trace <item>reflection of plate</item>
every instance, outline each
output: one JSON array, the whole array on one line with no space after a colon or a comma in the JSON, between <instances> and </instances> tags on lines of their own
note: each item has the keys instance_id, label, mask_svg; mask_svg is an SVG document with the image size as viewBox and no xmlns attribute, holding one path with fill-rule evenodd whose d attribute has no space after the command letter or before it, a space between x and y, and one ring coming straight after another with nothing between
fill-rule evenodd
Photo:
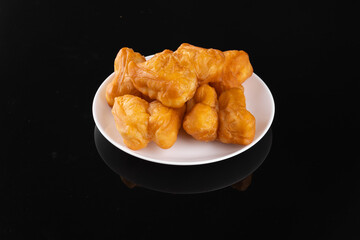
<instances>
[{"instance_id":1,"label":"reflection of plate","mask_svg":"<svg viewBox=\"0 0 360 240\"><path fill-rule=\"evenodd\" d=\"M185 167L173 165L159 164L137 158L130 155L119 149L112 144L101 134L96 126L94 128L94 141L99 154L106 164L116 173L130 182L139 186L158 191L170 193L202 193L216 190L230 186L244 179L258 169L266 158L271 148L272 140L272 132L271 127L264 136L256 145L244 152L228 159L209 164L194 165Z\"/></svg>"},{"instance_id":2,"label":"reflection of plate","mask_svg":"<svg viewBox=\"0 0 360 240\"><path fill-rule=\"evenodd\" d=\"M106 85L111 82L114 76L113 72L100 86L95 95L93 102L93 115L95 123L99 130L105 138L118 148L127 153L142 159L158 163L174 165L195 165L215 162L232 157L250 148L260 140L268 130L273 120L275 109L274 101L271 93L266 85L255 73L243 83L245 90L247 109L256 117L256 131L254 141L250 144L245 146L230 144L225 144L217 141L211 142L202 142L194 139L183 131L180 131L177 141L170 149L160 149L153 141L145 148L140 150L134 151L126 147L119 133L116 128L114 119L111 113L111 109L106 102L105 95Z\"/></svg>"}]
</instances>

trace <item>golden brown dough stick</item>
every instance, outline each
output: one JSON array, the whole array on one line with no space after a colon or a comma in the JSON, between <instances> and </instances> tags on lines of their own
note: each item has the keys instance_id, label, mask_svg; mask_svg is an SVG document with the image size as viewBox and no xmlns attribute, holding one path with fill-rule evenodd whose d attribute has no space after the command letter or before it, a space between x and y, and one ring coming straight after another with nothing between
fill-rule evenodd
<instances>
[{"instance_id":1,"label":"golden brown dough stick","mask_svg":"<svg viewBox=\"0 0 360 240\"><path fill-rule=\"evenodd\" d=\"M243 51L233 50L223 52L215 49L207 49L194 46L183 42L174 54L184 66L195 71L200 85L201 84L212 82L216 82L217 89L221 87L228 89L238 87L248 78L252 75L253 69L247 53Z\"/></svg>"},{"instance_id":2,"label":"golden brown dough stick","mask_svg":"<svg viewBox=\"0 0 360 240\"><path fill-rule=\"evenodd\" d=\"M197 79L195 73L181 65L177 58L173 56L172 51L168 50L164 50L163 52L157 54L147 62L137 63L133 61L129 63L128 68L129 75L134 85L138 90L152 99L156 99L166 106L170 107L179 108L183 106L185 102L192 98L197 88Z\"/></svg>"},{"instance_id":3,"label":"golden brown dough stick","mask_svg":"<svg viewBox=\"0 0 360 240\"><path fill-rule=\"evenodd\" d=\"M215 88L213 89L215 89L218 96L220 96L223 92L232 88L232 87L227 86L225 85L221 82L212 82L208 84L213 87ZM241 85L235 88L239 88L243 90L244 90L244 87Z\"/></svg>"},{"instance_id":4,"label":"golden brown dough stick","mask_svg":"<svg viewBox=\"0 0 360 240\"><path fill-rule=\"evenodd\" d=\"M202 103L207 105L214 109L218 110L218 102L217 95L216 91L212 87L207 84L202 84L197 90L192 100L193 100L197 103Z\"/></svg>"},{"instance_id":5,"label":"golden brown dough stick","mask_svg":"<svg viewBox=\"0 0 360 240\"><path fill-rule=\"evenodd\" d=\"M186 105L180 108L170 108L165 106L157 100L155 100L149 104L148 111L150 115L149 120L149 136L160 148L167 149L173 146L177 139L178 133L182 123L183 116L185 111Z\"/></svg>"},{"instance_id":6,"label":"golden brown dough stick","mask_svg":"<svg viewBox=\"0 0 360 240\"><path fill-rule=\"evenodd\" d=\"M148 134L148 130L149 114L147 111L149 105L147 101L144 100L139 97L131 95L122 95L124 96L116 97L115 100L114 105L112 109L112 113L114 117L117 129L120 133L123 138L124 144L128 147L133 150L138 150L146 147L150 140Z\"/></svg>"},{"instance_id":7,"label":"golden brown dough stick","mask_svg":"<svg viewBox=\"0 0 360 240\"><path fill-rule=\"evenodd\" d=\"M222 51L214 49L207 49L199 47L194 46L186 43L182 43L179 47L174 53L174 54L179 60L182 65L191 70L195 72L199 83L199 85L208 83L209 82L219 81L221 77L225 60L225 56Z\"/></svg>"},{"instance_id":8,"label":"golden brown dough stick","mask_svg":"<svg viewBox=\"0 0 360 240\"><path fill-rule=\"evenodd\" d=\"M130 95L125 95L116 98L112 111L115 121L117 129L122 136L126 146L133 150L138 150L144 148L152 140L160 147L166 149L171 147L176 142L179 129L180 129L186 106L185 105L181 108L170 108L165 106L160 102L156 100L150 103L136 96Z\"/></svg>"},{"instance_id":9,"label":"golden brown dough stick","mask_svg":"<svg viewBox=\"0 0 360 240\"><path fill-rule=\"evenodd\" d=\"M228 71L224 71L222 76L222 80L217 82L211 82L210 85L215 88L218 95L220 96L222 92L232 88L244 88L241 84L253 74L253 69L251 64L249 60L248 54L243 51L232 50L224 52L225 58L224 69L228 69Z\"/></svg>"},{"instance_id":10,"label":"golden brown dough stick","mask_svg":"<svg viewBox=\"0 0 360 240\"><path fill-rule=\"evenodd\" d=\"M187 112L183 123L183 127L185 131L196 139L202 141L206 141L206 142L215 140L217 136L218 122L218 115L217 111L218 107L217 95L214 88L211 87L207 84L202 84L197 90L194 96L187 104Z\"/></svg>"},{"instance_id":11,"label":"golden brown dough stick","mask_svg":"<svg viewBox=\"0 0 360 240\"><path fill-rule=\"evenodd\" d=\"M222 93L219 98L219 121L218 138L221 142L226 143L231 143L235 144L246 145L250 144L253 140L255 135L255 117L248 111L246 109L245 97L243 89L237 88L232 88Z\"/></svg>"},{"instance_id":12,"label":"golden brown dough stick","mask_svg":"<svg viewBox=\"0 0 360 240\"><path fill-rule=\"evenodd\" d=\"M109 105L109 106L113 106L115 97L121 96L127 94L129 94L137 96L141 96L141 92L138 91L134 86L128 74L128 70L127 66L130 61L133 61L137 63L144 62L145 58L139 53L135 52L130 48L123 47L118 53L115 59L114 63L114 67L115 75L112 81L107 85L106 90L106 99Z\"/></svg>"},{"instance_id":13,"label":"golden brown dough stick","mask_svg":"<svg viewBox=\"0 0 360 240\"><path fill-rule=\"evenodd\" d=\"M224 70L221 82L226 86L230 88L235 88L240 86L247 79L253 74L253 69L251 64L249 58L248 54L245 51L241 50L240 51L236 50L230 50L224 52L225 57Z\"/></svg>"}]
</instances>

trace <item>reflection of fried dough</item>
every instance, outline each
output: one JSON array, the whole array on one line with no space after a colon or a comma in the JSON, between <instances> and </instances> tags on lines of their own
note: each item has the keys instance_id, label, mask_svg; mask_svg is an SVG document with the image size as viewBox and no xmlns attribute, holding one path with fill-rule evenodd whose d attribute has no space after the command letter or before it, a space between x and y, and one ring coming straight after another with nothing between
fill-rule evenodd
<instances>
[{"instance_id":1,"label":"reflection of fried dough","mask_svg":"<svg viewBox=\"0 0 360 240\"><path fill-rule=\"evenodd\" d=\"M149 115L147 111L148 107L148 102L136 96L129 95L125 95L116 98L112 109L112 113L114 117L117 129L120 133L123 138L124 144L128 147L133 150L137 150L146 147L149 141L148 132L148 127Z\"/></svg>"},{"instance_id":2,"label":"reflection of fried dough","mask_svg":"<svg viewBox=\"0 0 360 240\"><path fill-rule=\"evenodd\" d=\"M246 106L244 93L242 89L238 88L232 88L222 93L219 98L219 121L218 138L221 142L226 143L231 143L245 145L249 144L253 141L255 134L255 118L250 112L246 110Z\"/></svg>"},{"instance_id":3,"label":"reflection of fried dough","mask_svg":"<svg viewBox=\"0 0 360 240\"><path fill-rule=\"evenodd\" d=\"M181 65L177 59L173 55L171 50L165 50L162 52L157 54L148 61L141 63L130 62L128 66L128 71L134 85L139 91L153 99L157 99L166 106L177 108L182 107L187 100L191 99L195 92L197 87L197 81L195 73Z\"/></svg>"},{"instance_id":4,"label":"reflection of fried dough","mask_svg":"<svg viewBox=\"0 0 360 240\"><path fill-rule=\"evenodd\" d=\"M160 147L166 149L171 147L176 142L178 133L182 123L183 115L185 111L185 105L180 108L170 108L165 106L159 101L155 100L149 104L148 111L150 115L149 122L149 135L152 140Z\"/></svg>"},{"instance_id":5,"label":"reflection of fried dough","mask_svg":"<svg viewBox=\"0 0 360 240\"><path fill-rule=\"evenodd\" d=\"M218 106L217 97L215 90L207 84L202 84L197 90L193 98L188 102L187 106L188 108L187 113L184 119L183 126L184 130L190 135L194 137L195 139L203 141L211 141L215 140L217 136L218 120L218 115L217 110Z\"/></svg>"},{"instance_id":6,"label":"reflection of fried dough","mask_svg":"<svg viewBox=\"0 0 360 240\"><path fill-rule=\"evenodd\" d=\"M254 174L251 174L244 179L232 185L231 187L239 191L243 191L247 190L250 185L251 185L252 179L252 175Z\"/></svg>"},{"instance_id":7,"label":"reflection of fried dough","mask_svg":"<svg viewBox=\"0 0 360 240\"><path fill-rule=\"evenodd\" d=\"M133 51L132 49L124 47L118 53L115 60L114 65L115 75L112 81L107 85L106 90L106 99L109 105L113 107L115 97L121 96L127 94L135 95L137 96L141 96L141 94L134 86L131 80L128 75L128 71L127 66L130 61L133 61L137 63L144 62L145 58L140 54Z\"/></svg>"}]
</instances>

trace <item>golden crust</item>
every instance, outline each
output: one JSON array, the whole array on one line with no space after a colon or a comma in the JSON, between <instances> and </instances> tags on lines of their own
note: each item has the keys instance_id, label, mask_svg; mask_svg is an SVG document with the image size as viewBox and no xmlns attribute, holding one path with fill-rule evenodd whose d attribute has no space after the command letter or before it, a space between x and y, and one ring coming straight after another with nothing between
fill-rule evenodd
<instances>
[{"instance_id":1,"label":"golden crust","mask_svg":"<svg viewBox=\"0 0 360 240\"><path fill-rule=\"evenodd\" d=\"M212 82L211 85L215 88L218 95L220 96L221 93L232 88L243 88L242 83L246 81L253 73L253 69L251 64L247 53L243 51L232 50L224 52L225 57L224 68L227 71L223 71L222 80L217 82Z\"/></svg>"},{"instance_id":2,"label":"golden crust","mask_svg":"<svg viewBox=\"0 0 360 240\"><path fill-rule=\"evenodd\" d=\"M248 54L244 51L232 50L228 51L223 52L225 56L224 69L225 69L223 73L222 83L226 86L230 88L235 88L240 86L247 79L252 75L253 71L252 65L251 65Z\"/></svg>"},{"instance_id":3,"label":"golden crust","mask_svg":"<svg viewBox=\"0 0 360 240\"><path fill-rule=\"evenodd\" d=\"M195 46L185 43L183 43L174 53L181 63L183 65L195 72L200 85L207 83L214 83L213 86L220 89L226 90L231 88L238 87L248 78L252 75L253 69L248 55L245 51L231 50L223 52L215 49L207 49Z\"/></svg>"},{"instance_id":4,"label":"golden crust","mask_svg":"<svg viewBox=\"0 0 360 240\"><path fill-rule=\"evenodd\" d=\"M138 150L146 147L150 140L148 133L148 124L150 115L147 111L149 105L147 101L144 100L139 97L131 95L123 95L115 98L114 104L112 109L112 113L114 117L117 129L123 138L124 144L128 147L133 150Z\"/></svg>"},{"instance_id":5,"label":"golden crust","mask_svg":"<svg viewBox=\"0 0 360 240\"><path fill-rule=\"evenodd\" d=\"M154 141L159 147L167 149L173 146L176 141L181 125L187 133L196 139L202 141L212 141L217 139L224 143L247 145L253 141L255 134L255 118L246 108L244 90L242 83L252 75L253 69L246 52L234 50L224 52L214 49L207 49L184 43L174 52L167 50L157 54L148 61L140 54L129 48L122 48L117 55L114 63L115 77L106 89L106 99L112 110L117 129L123 138L125 145L131 149L138 150L147 146L150 141Z\"/></svg>"},{"instance_id":6,"label":"golden crust","mask_svg":"<svg viewBox=\"0 0 360 240\"><path fill-rule=\"evenodd\" d=\"M183 127L185 131L196 139L202 141L211 141L215 140L217 136L218 122L218 112L217 114L218 105L217 96L215 90L207 84L202 84L197 90L193 98L188 102L187 106L188 110L183 123Z\"/></svg>"},{"instance_id":7,"label":"golden crust","mask_svg":"<svg viewBox=\"0 0 360 240\"><path fill-rule=\"evenodd\" d=\"M111 108L114 104L114 100L116 97L128 94L139 96L141 96L141 92L136 89L133 84L128 74L128 64L131 60L137 63L144 62L145 58L139 53L135 52L130 48L123 47L118 53L115 59L114 64L114 69L115 75L112 81L107 85L106 90L106 99L108 103Z\"/></svg>"},{"instance_id":8,"label":"golden crust","mask_svg":"<svg viewBox=\"0 0 360 240\"><path fill-rule=\"evenodd\" d=\"M149 104L148 111L150 115L149 122L149 136L160 148L167 149L173 146L177 139L178 132L181 126L183 117L185 110L185 105L180 108L170 108L165 106L157 100L155 100Z\"/></svg>"},{"instance_id":9,"label":"golden crust","mask_svg":"<svg viewBox=\"0 0 360 240\"><path fill-rule=\"evenodd\" d=\"M124 95L116 98L112 111L115 121L117 129L123 138L124 144L132 150L138 150L146 147L149 142L153 141L160 147L166 149L171 147L176 142L178 133L181 126L183 117L185 110L185 105L181 108L174 109L165 106L160 102L156 100L150 103L136 96L130 95Z\"/></svg>"},{"instance_id":10,"label":"golden crust","mask_svg":"<svg viewBox=\"0 0 360 240\"><path fill-rule=\"evenodd\" d=\"M235 144L246 145L250 144L253 140L255 135L255 118L246 108L245 98L244 91L239 88L232 88L222 93L219 98L219 121L218 138L221 142L226 143L231 143Z\"/></svg>"},{"instance_id":11,"label":"golden crust","mask_svg":"<svg viewBox=\"0 0 360 240\"><path fill-rule=\"evenodd\" d=\"M192 98L197 88L197 81L195 73L181 65L177 58L173 56L172 51L168 50L164 50L163 52L157 54L148 61L141 63L130 62L128 66L129 74L135 87L141 92L152 99L156 99L166 106L177 108L184 106L185 102Z\"/></svg>"},{"instance_id":12,"label":"golden crust","mask_svg":"<svg viewBox=\"0 0 360 240\"><path fill-rule=\"evenodd\" d=\"M178 58L182 65L191 70L195 72L199 83L199 85L204 84L211 82L218 81L222 75L225 57L222 51L214 49L207 49L199 47L194 46L186 43L182 43L179 47L173 54Z\"/></svg>"}]
</instances>

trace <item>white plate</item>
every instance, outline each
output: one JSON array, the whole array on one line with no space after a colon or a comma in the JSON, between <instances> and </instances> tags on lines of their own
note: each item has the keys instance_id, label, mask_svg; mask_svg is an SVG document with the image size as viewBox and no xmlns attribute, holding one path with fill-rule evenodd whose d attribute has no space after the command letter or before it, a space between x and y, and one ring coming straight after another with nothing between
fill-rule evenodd
<instances>
[{"instance_id":1,"label":"white plate","mask_svg":"<svg viewBox=\"0 0 360 240\"><path fill-rule=\"evenodd\" d=\"M217 141L211 142L202 142L194 139L182 130L179 133L176 143L169 149L162 149L153 142L150 142L146 148L135 151L126 147L120 134L116 128L114 119L105 97L106 85L111 82L114 76L113 72L100 86L95 95L92 108L94 120L96 125L104 137L119 149L129 154L142 159L157 163L175 165L196 165L217 162L232 157L245 151L257 143L263 137L270 127L274 117L275 109L274 101L271 93L266 85L255 73L243 83L245 91L246 103L247 109L253 114L256 119L256 130L255 137L252 143L246 146L231 144L225 144ZM148 55L147 59L153 57Z\"/></svg>"}]
</instances>

